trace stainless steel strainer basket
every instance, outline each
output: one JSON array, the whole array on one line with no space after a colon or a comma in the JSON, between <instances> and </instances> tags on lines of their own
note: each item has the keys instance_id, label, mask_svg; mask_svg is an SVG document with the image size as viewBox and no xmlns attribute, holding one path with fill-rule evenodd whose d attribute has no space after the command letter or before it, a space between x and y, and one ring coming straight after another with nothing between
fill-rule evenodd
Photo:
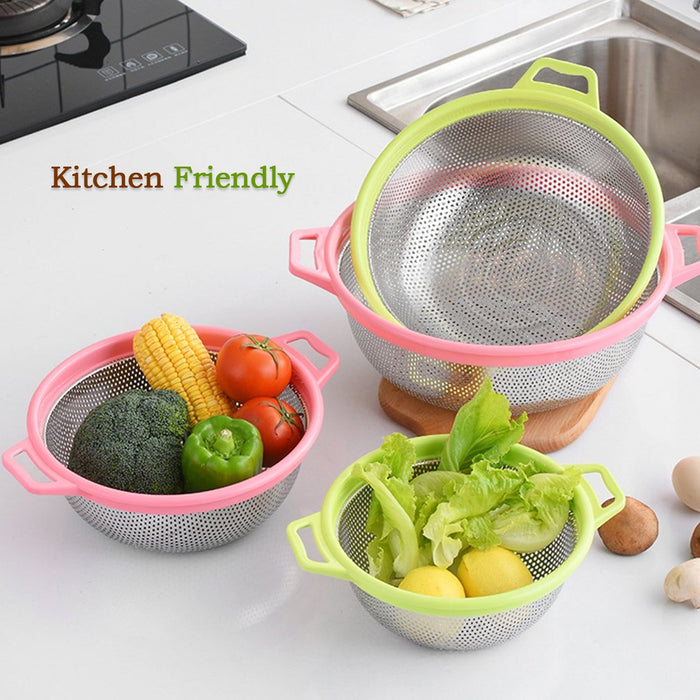
<instances>
[{"instance_id":1,"label":"stainless steel strainer basket","mask_svg":"<svg viewBox=\"0 0 700 700\"><path fill-rule=\"evenodd\" d=\"M589 68L550 59L537 60L513 89L474 94L443 105L413 122L390 143L368 173L356 201L350 239L356 278L367 303L376 313L423 334L453 341L494 345L537 344L572 338L622 319L646 288L657 264L663 232L663 201L658 179L645 153L622 127L598 110L597 78ZM586 93L533 79L547 69L586 79Z\"/></svg>"},{"instance_id":2,"label":"stainless steel strainer basket","mask_svg":"<svg viewBox=\"0 0 700 700\"><path fill-rule=\"evenodd\" d=\"M200 551L222 545L246 535L270 516L287 496L297 477L300 463L283 479L270 488L242 501L219 508L183 514L138 512L103 505L84 496L67 496L67 501L86 522L104 534L121 542L141 548L175 552ZM89 411L105 400L133 388L148 389L148 384L134 358L125 358L103 367L71 387L56 404L47 419L45 429L45 443L50 452L63 464L67 465L73 436ZM298 393L292 388L288 388L282 397L307 419L307 408Z\"/></svg>"},{"instance_id":3,"label":"stainless steel strainer basket","mask_svg":"<svg viewBox=\"0 0 700 700\"><path fill-rule=\"evenodd\" d=\"M618 341L590 354L555 362L516 366L478 365L464 364L413 352L382 337L349 315L349 324L356 342L367 359L384 378L408 394L433 405L451 410L457 410L476 393L486 376L490 377L496 391L507 396L513 411L535 413L565 406L598 390L614 379L633 354L644 334L643 326ZM339 275L349 292L366 306L366 301L359 286L352 263L349 244L345 243L338 260ZM655 289L658 279L657 272L632 310L645 302Z\"/></svg>"},{"instance_id":4,"label":"stainless steel strainer basket","mask_svg":"<svg viewBox=\"0 0 700 700\"><path fill-rule=\"evenodd\" d=\"M75 474L66 467L75 433L89 411L105 400L133 388L148 389L148 384L131 352L132 332L102 341L75 354L46 377L32 397L27 416L28 437L3 454L3 463L31 493L63 495L78 514L97 530L113 539L139 548L169 552L190 552L210 549L233 541L247 534L268 518L284 500L295 482L301 463L319 433L323 415L323 404L320 389L338 365L338 356L312 334L301 331L274 338L292 359L292 381L281 397L303 415L305 431L301 441L287 457L254 477L227 487L193 494L155 495L128 493L96 484ZM197 327L197 332L214 358L219 347L237 331ZM320 370L289 343L304 340L318 353L328 360ZM46 477L44 481L36 481L17 459L23 452Z\"/></svg>"},{"instance_id":5,"label":"stainless steel strainer basket","mask_svg":"<svg viewBox=\"0 0 700 700\"><path fill-rule=\"evenodd\" d=\"M599 473L613 496L612 505L602 508L589 484L585 480L576 490L568 521L555 541L542 550L521 556L534 578L534 583L516 590L496 595L463 599L436 598L404 591L376 579L368 573L366 547L372 536L365 530L372 489L352 477L348 468L334 481L325 498L320 512L289 523L287 534L300 566L308 571L347 580L361 604L374 619L394 633L422 646L444 650L473 650L494 646L515 637L530 627L551 607L566 579L581 562L589 549L595 530L624 506L624 496L608 471L600 465L585 465L582 471ZM419 461L415 466L415 473L437 468L437 457L447 436L426 436L413 439ZM505 464L531 460L547 471L559 471L563 467L538 452L519 445L508 454ZM310 559L300 533L309 527L324 561ZM372 462L380 457L376 451L360 458L359 462Z\"/></svg>"},{"instance_id":6,"label":"stainless steel strainer basket","mask_svg":"<svg viewBox=\"0 0 700 700\"><path fill-rule=\"evenodd\" d=\"M346 312L352 333L362 353L380 375L409 395L436 406L455 411L476 393L486 375L490 378L495 390L507 397L513 411L539 412L570 404L600 389L616 377L633 355L644 335L645 325L669 289L700 274L700 262L683 266L681 235L690 235L700 240L700 227L667 225L658 267L642 296L627 315L613 325L579 337L561 341L523 346L494 346L447 341L416 332L387 320L372 311L359 288L352 263L348 240L353 207L349 206L330 227L295 231L290 235L290 269L296 275L334 294ZM301 261L304 241L314 242L313 265Z\"/></svg>"}]
</instances>

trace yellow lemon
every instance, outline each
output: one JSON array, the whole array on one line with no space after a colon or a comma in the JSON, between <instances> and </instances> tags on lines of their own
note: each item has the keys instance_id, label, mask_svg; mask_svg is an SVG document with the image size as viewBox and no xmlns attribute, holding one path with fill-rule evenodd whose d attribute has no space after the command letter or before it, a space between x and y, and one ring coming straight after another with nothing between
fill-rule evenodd
<instances>
[{"instance_id":1,"label":"yellow lemon","mask_svg":"<svg viewBox=\"0 0 700 700\"><path fill-rule=\"evenodd\" d=\"M508 591L527 585L533 582L531 573L517 554L502 547L494 547L488 550L481 550L473 549L464 554L457 569L457 575L468 597L490 595Z\"/></svg>"},{"instance_id":2,"label":"yellow lemon","mask_svg":"<svg viewBox=\"0 0 700 700\"><path fill-rule=\"evenodd\" d=\"M401 582L398 587L401 589L432 596L445 597L454 597L465 598L465 591L457 576L446 570L436 566L428 565L412 569Z\"/></svg>"}]
</instances>

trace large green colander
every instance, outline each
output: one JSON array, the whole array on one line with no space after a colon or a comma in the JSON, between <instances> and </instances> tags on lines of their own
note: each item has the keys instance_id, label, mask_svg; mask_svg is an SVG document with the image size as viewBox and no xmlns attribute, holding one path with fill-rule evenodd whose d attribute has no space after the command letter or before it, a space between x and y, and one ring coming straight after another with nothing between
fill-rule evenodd
<instances>
[{"instance_id":1,"label":"large green colander","mask_svg":"<svg viewBox=\"0 0 700 700\"><path fill-rule=\"evenodd\" d=\"M533 583L515 590L495 595L461 599L432 597L405 591L377 579L368 573L366 546L372 537L365 528L372 490L351 474L352 466L345 469L331 485L319 512L293 521L287 526L287 534L299 565L307 571L349 581L359 601L372 617L393 632L419 645L444 650L471 650L493 646L516 636L536 622L551 606L564 582L585 557L597 528L624 508L625 497L608 470L600 465L580 465L583 473L598 473L613 498L609 506L601 507L592 486L584 479L576 489L567 523L557 538L544 549L521 555L533 577ZM436 468L446 435L411 438L417 451L416 473ZM547 456L518 444L505 456L504 465L533 461L544 471L557 472L564 468ZM305 528L310 528L322 560L310 558L301 533ZM367 463L380 459L380 449L359 458L358 462Z\"/></svg>"},{"instance_id":2,"label":"large green colander","mask_svg":"<svg viewBox=\"0 0 700 700\"><path fill-rule=\"evenodd\" d=\"M376 160L362 184L354 209L350 234L352 261L360 288L373 312L415 331L444 340L491 345L531 345L576 337L617 322L631 309L648 284L656 268L663 238L664 208L660 184L648 156L628 131L599 109L597 75L591 68L545 57L534 62L513 88L482 92L455 99L426 113L398 134ZM545 82L553 76L561 82Z\"/></svg>"}]
</instances>

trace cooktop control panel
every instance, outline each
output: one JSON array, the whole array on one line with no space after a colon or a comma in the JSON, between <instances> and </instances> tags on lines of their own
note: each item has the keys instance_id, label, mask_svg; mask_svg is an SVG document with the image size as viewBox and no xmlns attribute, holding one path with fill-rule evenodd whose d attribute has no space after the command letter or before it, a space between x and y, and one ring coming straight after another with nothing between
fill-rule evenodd
<instances>
[{"instance_id":1,"label":"cooktop control panel","mask_svg":"<svg viewBox=\"0 0 700 700\"><path fill-rule=\"evenodd\" d=\"M113 0L72 3L73 15L55 23L55 27L29 31L15 37L4 30L3 17L0 12L0 143L4 142L164 85L243 55L247 48L245 43L176 0ZM36 0L41 7L52 0Z\"/></svg>"}]
</instances>

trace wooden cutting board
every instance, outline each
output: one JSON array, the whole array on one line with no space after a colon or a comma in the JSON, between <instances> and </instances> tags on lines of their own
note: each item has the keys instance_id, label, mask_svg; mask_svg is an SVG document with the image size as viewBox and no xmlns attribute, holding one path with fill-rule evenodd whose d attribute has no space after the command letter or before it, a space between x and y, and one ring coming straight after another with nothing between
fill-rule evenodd
<instances>
[{"instance_id":1,"label":"wooden cutting board","mask_svg":"<svg viewBox=\"0 0 700 700\"><path fill-rule=\"evenodd\" d=\"M580 436L592 420L614 381L614 379L596 392L573 403L563 407L539 413L529 413L521 443L543 453L553 452L571 443ZM455 412L450 410L434 406L411 396L382 377L379 385L378 398L380 406L390 418L417 435L449 433L454 420Z\"/></svg>"}]
</instances>

